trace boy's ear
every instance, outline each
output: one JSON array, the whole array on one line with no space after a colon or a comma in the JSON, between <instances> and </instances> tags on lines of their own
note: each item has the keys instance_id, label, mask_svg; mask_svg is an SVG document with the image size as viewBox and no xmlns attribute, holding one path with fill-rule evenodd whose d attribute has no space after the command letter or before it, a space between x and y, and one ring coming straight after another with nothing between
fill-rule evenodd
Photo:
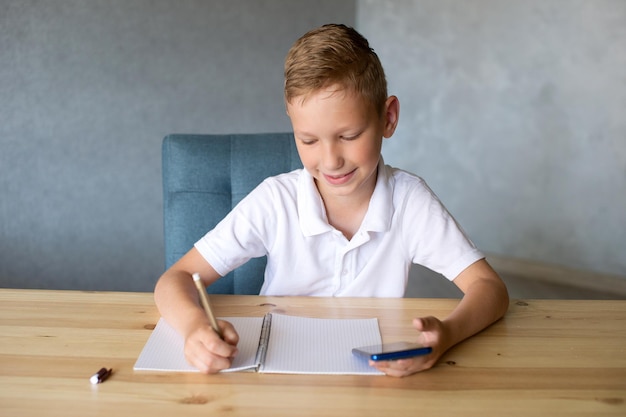
<instances>
[{"instance_id":1,"label":"boy's ear","mask_svg":"<svg viewBox=\"0 0 626 417\"><path fill-rule=\"evenodd\" d=\"M399 99L395 96L389 96L385 103L384 116L384 125L383 136L387 138L391 137L395 131L399 120Z\"/></svg>"}]
</instances>

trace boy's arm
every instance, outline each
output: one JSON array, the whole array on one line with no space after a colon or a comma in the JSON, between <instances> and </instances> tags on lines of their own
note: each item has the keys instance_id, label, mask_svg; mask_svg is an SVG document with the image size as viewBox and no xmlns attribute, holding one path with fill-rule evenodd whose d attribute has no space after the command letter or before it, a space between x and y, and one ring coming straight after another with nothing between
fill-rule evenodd
<instances>
[{"instance_id":1,"label":"boy's arm","mask_svg":"<svg viewBox=\"0 0 626 417\"><path fill-rule=\"evenodd\" d=\"M406 376L410 374L431 368L448 349L467 338L479 332L502 317L507 310L509 303L508 293L505 285L485 259L476 262L464 270L453 282L464 292L464 297L446 319L440 320L434 317L414 318L413 325L420 333L419 342L433 348L433 352L426 356L403 360L373 363L371 365L391 376Z\"/></svg>"},{"instance_id":2,"label":"boy's arm","mask_svg":"<svg viewBox=\"0 0 626 417\"><path fill-rule=\"evenodd\" d=\"M224 335L224 341L212 330L208 318L199 301L198 292L193 282L192 273L199 272L205 287L221 277L194 247L161 276L155 287L155 302L162 317L182 335L185 340L185 355L188 361L202 371L212 373L229 367L232 359L236 353L236 345L238 341L238 336L233 327L227 322L218 321Z\"/></svg>"},{"instance_id":3,"label":"boy's arm","mask_svg":"<svg viewBox=\"0 0 626 417\"><path fill-rule=\"evenodd\" d=\"M469 266L452 281L465 293L459 304L443 322L452 336L449 348L482 330L505 315L509 305L509 298L507 289L504 283L486 260L482 259Z\"/></svg>"}]
</instances>

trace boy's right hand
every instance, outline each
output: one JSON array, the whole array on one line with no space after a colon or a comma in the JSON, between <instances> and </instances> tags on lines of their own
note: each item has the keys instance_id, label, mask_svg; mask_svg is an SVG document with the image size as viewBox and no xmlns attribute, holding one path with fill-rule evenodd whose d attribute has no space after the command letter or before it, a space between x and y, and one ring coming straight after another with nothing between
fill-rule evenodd
<instances>
[{"instance_id":1,"label":"boy's right hand","mask_svg":"<svg viewBox=\"0 0 626 417\"><path fill-rule=\"evenodd\" d=\"M185 340L184 352L187 361L202 373L213 374L230 367L233 359L236 355L238 351L236 346L239 339L238 335L233 326L228 322L222 320L218 320L218 324L224 336L224 341L219 336L208 324L204 323L196 328L188 334Z\"/></svg>"}]
</instances>

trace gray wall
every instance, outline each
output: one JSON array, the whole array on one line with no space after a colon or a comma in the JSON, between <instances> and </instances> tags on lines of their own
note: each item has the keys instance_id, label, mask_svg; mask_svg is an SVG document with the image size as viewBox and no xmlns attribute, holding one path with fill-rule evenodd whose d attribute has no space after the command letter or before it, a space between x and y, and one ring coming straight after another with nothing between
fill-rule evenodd
<instances>
[{"instance_id":1,"label":"gray wall","mask_svg":"<svg viewBox=\"0 0 626 417\"><path fill-rule=\"evenodd\" d=\"M384 146L385 161L408 169L423 176L482 249L501 255L626 276L626 0L473 0L464 2L452 0L384 1L362 0L358 2L357 27L367 36L386 67L391 92L401 99L400 129Z\"/></svg>"},{"instance_id":2,"label":"gray wall","mask_svg":"<svg viewBox=\"0 0 626 417\"><path fill-rule=\"evenodd\" d=\"M0 287L151 290L163 268L162 206L160 144L167 133L217 133L287 131L290 127L282 100L282 63L287 50L300 35L311 28L332 21L355 24L355 2L316 1L94 0L58 0L52 1L0 0L0 225Z\"/></svg>"},{"instance_id":3,"label":"gray wall","mask_svg":"<svg viewBox=\"0 0 626 417\"><path fill-rule=\"evenodd\" d=\"M422 175L484 250L504 255L626 275L626 53L626 4L623 0L395 1L285 1L127 0L54 1L0 0L0 287L151 290L163 267L160 142L168 132L246 132L290 130L282 101L282 60L291 43L306 30L330 21L354 24L367 36L385 63L392 92L401 98L401 120L398 132L384 145L385 160Z\"/></svg>"}]
</instances>

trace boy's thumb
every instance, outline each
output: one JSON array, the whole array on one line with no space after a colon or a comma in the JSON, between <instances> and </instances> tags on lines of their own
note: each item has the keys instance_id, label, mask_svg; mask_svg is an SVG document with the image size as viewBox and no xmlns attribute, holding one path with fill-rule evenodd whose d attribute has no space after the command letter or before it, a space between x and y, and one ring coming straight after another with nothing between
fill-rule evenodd
<instances>
[{"instance_id":1,"label":"boy's thumb","mask_svg":"<svg viewBox=\"0 0 626 417\"><path fill-rule=\"evenodd\" d=\"M424 329L424 322L423 318L414 318L413 321L413 325L415 329L419 331L423 331Z\"/></svg>"},{"instance_id":2,"label":"boy's thumb","mask_svg":"<svg viewBox=\"0 0 626 417\"><path fill-rule=\"evenodd\" d=\"M433 317L422 317L418 318L413 319L413 325L416 329L417 330L421 332L427 331L433 327L434 327L434 322Z\"/></svg>"}]
</instances>

